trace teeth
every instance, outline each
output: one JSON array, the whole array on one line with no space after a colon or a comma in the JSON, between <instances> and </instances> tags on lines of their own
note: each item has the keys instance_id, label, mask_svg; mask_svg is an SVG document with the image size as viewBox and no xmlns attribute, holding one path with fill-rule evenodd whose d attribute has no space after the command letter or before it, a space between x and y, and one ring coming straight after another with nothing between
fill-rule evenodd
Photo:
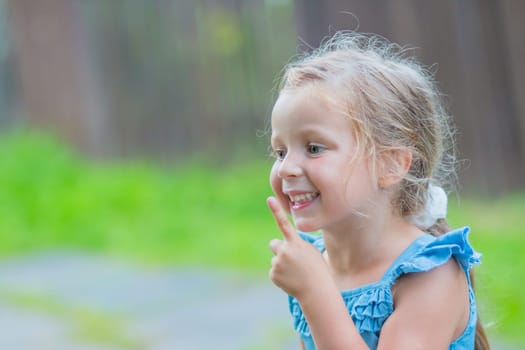
<instances>
[{"instance_id":1,"label":"teeth","mask_svg":"<svg viewBox=\"0 0 525 350\"><path fill-rule=\"evenodd\" d=\"M314 192L309 193L301 194L299 195L289 196L292 202L300 202L312 200L318 196L318 193Z\"/></svg>"}]
</instances>

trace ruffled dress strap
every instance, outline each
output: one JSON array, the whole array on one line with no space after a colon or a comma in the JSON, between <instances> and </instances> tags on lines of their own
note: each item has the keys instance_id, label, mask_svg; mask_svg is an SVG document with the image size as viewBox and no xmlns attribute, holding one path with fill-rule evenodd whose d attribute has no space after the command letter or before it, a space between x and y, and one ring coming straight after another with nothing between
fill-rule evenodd
<instances>
[{"instance_id":1,"label":"ruffled dress strap","mask_svg":"<svg viewBox=\"0 0 525 350\"><path fill-rule=\"evenodd\" d=\"M392 285L401 275L416 272L425 272L440 266L444 264L453 257L455 258L465 272L468 272L474 264L480 263L480 254L474 251L468 240L468 235L471 230L467 227L463 227L449 232L437 237L428 234L417 239L397 258L384 275L382 279Z\"/></svg>"},{"instance_id":2,"label":"ruffled dress strap","mask_svg":"<svg viewBox=\"0 0 525 350\"><path fill-rule=\"evenodd\" d=\"M306 233L299 231L297 231L301 238L305 241L312 244L315 247L322 253L325 249L324 240L322 236L321 235L317 235Z\"/></svg>"}]
</instances>

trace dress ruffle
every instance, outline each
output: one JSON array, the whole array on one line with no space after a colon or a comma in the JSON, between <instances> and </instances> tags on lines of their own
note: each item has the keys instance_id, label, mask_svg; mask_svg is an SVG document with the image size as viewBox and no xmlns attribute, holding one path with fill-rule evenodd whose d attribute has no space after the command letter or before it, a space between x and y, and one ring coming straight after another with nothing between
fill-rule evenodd
<instances>
[{"instance_id":1,"label":"dress ruffle","mask_svg":"<svg viewBox=\"0 0 525 350\"><path fill-rule=\"evenodd\" d=\"M371 332L375 333L380 331L383 324L388 317L393 311L393 300L389 284L384 284L380 286L373 285L373 288L367 288L361 292L361 289L341 292L345 304L357 328L361 332ZM311 334L305 317L301 310L299 302L294 297L290 297L290 311L294 320L294 328L301 336L309 337Z\"/></svg>"},{"instance_id":2,"label":"dress ruffle","mask_svg":"<svg viewBox=\"0 0 525 350\"><path fill-rule=\"evenodd\" d=\"M423 236L414 242L393 264L387 271L382 279L378 282L354 289L341 292L346 307L354 322L357 329L361 334L372 333L378 335L385 321L392 313L394 309L391 287L400 275L408 273L428 271L445 263L452 257L456 258L464 270L468 271L473 265L480 263L480 254L474 251L468 241L469 228L465 227L435 238L429 235ZM290 311L294 321L294 328L302 337L307 338L311 336L310 330L299 303L294 297L290 296L289 301ZM302 238L313 244L322 252L324 249L324 243L321 237L301 233Z\"/></svg>"},{"instance_id":3,"label":"dress ruffle","mask_svg":"<svg viewBox=\"0 0 525 350\"><path fill-rule=\"evenodd\" d=\"M393 300L390 288L386 285L380 287L372 288L360 293L346 297L343 294L343 298L357 329L361 332L379 332L388 316L393 312Z\"/></svg>"},{"instance_id":4,"label":"dress ruffle","mask_svg":"<svg viewBox=\"0 0 525 350\"><path fill-rule=\"evenodd\" d=\"M433 239L421 249L417 251L412 257L394 267L392 276L387 276L392 280L398 279L399 275L416 272L425 272L442 265L449 261L451 257L455 258L466 272L474 265L480 263L481 254L474 251L468 241L468 235L470 230L467 226L450 232Z\"/></svg>"},{"instance_id":5,"label":"dress ruffle","mask_svg":"<svg viewBox=\"0 0 525 350\"><path fill-rule=\"evenodd\" d=\"M289 296L289 300L290 312L293 318L294 323L293 326L295 330L299 334L303 337L310 337L311 335L306 319L301 309L298 300L293 297Z\"/></svg>"}]
</instances>

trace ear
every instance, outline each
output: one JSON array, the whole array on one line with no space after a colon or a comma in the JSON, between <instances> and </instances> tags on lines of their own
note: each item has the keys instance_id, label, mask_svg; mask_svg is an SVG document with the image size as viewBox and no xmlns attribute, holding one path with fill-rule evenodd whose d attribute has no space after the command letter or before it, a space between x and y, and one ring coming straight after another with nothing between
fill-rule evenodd
<instances>
[{"instance_id":1,"label":"ear","mask_svg":"<svg viewBox=\"0 0 525 350\"><path fill-rule=\"evenodd\" d=\"M399 149L397 150L391 150L386 152L381 156L380 161L381 163L379 167L380 170L378 180L378 184L380 188L387 188L400 182L409 171L412 161L412 152L408 149Z\"/></svg>"}]
</instances>

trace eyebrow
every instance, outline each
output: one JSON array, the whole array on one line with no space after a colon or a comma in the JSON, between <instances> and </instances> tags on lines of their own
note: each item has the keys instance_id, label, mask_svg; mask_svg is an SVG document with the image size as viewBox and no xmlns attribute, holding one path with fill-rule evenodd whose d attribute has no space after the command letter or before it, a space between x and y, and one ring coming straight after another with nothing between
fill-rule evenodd
<instances>
[{"instance_id":1,"label":"eyebrow","mask_svg":"<svg viewBox=\"0 0 525 350\"><path fill-rule=\"evenodd\" d=\"M308 136L312 135L326 138L330 139L323 130L319 128L310 127L300 128L300 135L303 136Z\"/></svg>"},{"instance_id":2,"label":"eyebrow","mask_svg":"<svg viewBox=\"0 0 525 350\"><path fill-rule=\"evenodd\" d=\"M304 127L306 128L302 128L297 132L300 137L306 138L311 137L318 138L322 138L326 140L327 141L331 141L333 137L330 137L323 132L322 129L311 127ZM280 140L280 138L277 134L277 136L272 132L271 136L270 141L272 144Z\"/></svg>"}]
</instances>

